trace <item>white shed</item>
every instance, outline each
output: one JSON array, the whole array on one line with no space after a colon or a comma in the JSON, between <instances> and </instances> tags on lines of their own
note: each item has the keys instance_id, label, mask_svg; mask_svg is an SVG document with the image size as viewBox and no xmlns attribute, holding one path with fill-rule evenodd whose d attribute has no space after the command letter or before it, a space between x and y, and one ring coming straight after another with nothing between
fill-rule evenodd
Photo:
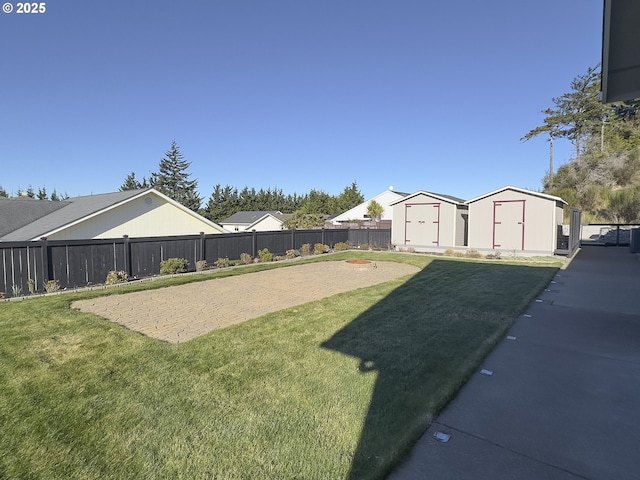
<instances>
[{"instance_id":1,"label":"white shed","mask_svg":"<svg viewBox=\"0 0 640 480\"><path fill-rule=\"evenodd\" d=\"M446 195L423 191L419 191L390 204L393 209L392 242L398 248L412 248L417 251L437 251L466 245L467 207L462 199Z\"/></svg>"},{"instance_id":2,"label":"white shed","mask_svg":"<svg viewBox=\"0 0 640 480\"><path fill-rule=\"evenodd\" d=\"M560 198L539 192L531 191L511 186L507 186L467 201L469 209L469 228L468 247L480 251L497 251L514 254L553 255L557 247L558 231L563 221L563 208L566 202Z\"/></svg>"}]
</instances>

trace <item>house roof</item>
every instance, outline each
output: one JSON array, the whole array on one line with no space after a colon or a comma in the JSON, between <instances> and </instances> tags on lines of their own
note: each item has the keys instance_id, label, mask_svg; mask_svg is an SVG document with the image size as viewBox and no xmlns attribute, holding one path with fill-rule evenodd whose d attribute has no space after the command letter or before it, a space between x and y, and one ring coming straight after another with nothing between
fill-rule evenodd
<instances>
[{"instance_id":1,"label":"house roof","mask_svg":"<svg viewBox=\"0 0 640 480\"><path fill-rule=\"evenodd\" d=\"M67 205L67 201L58 201L38 200L27 197L18 197L14 198L0 198L0 240L4 236L36 221Z\"/></svg>"},{"instance_id":2,"label":"house roof","mask_svg":"<svg viewBox=\"0 0 640 480\"><path fill-rule=\"evenodd\" d=\"M501 188L474 198L467 201L464 203L469 204L490 196L509 190L515 191L521 193L539 197L550 200L567 204L562 198L539 192L528 190L522 188L511 186L506 186Z\"/></svg>"},{"instance_id":3,"label":"house roof","mask_svg":"<svg viewBox=\"0 0 640 480\"><path fill-rule=\"evenodd\" d=\"M267 215L271 215L278 218L278 215L284 215L279 211L242 211L236 213L232 215L226 219L220 222L222 224L245 225L250 225L256 222L261 219Z\"/></svg>"},{"instance_id":4,"label":"house roof","mask_svg":"<svg viewBox=\"0 0 640 480\"><path fill-rule=\"evenodd\" d=\"M390 205L395 205L399 203L410 199L416 196L421 195L426 195L437 199L456 204L460 205L464 205L465 201L462 199L454 196L442 194L421 190L412 194L400 199L395 201Z\"/></svg>"},{"instance_id":5,"label":"house roof","mask_svg":"<svg viewBox=\"0 0 640 480\"><path fill-rule=\"evenodd\" d=\"M350 209L335 216L331 220L335 222L342 222L350 220L353 218L352 215L360 210L364 205L368 205L371 201L375 200L377 202L383 197L387 197L392 196L397 198L397 200L401 200L402 198L407 196L408 194L388 189L372 198L369 199ZM383 207L391 205L396 202L394 201L389 204L389 200L381 202Z\"/></svg>"},{"instance_id":6,"label":"house roof","mask_svg":"<svg viewBox=\"0 0 640 480\"><path fill-rule=\"evenodd\" d=\"M200 217L199 215L157 191L149 188L110 193L76 197L57 202L44 200L22 201L24 205L14 205L6 206L9 202L0 202L0 219L3 226L0 241L19 241L36 239L50 235L71 226L91 217L121 205L141 196L151 193L159 196L192 215ZM33 212L28 221L13 222L11 230L4 228L5 213L9 218L14 218L24 210ZM203 218L201 219L224 231L222 228Z\"/></svg>"},{"instance_id":7,"label":"house roof","mask_svg":"<svg viewBox=\"0 0 640 480\"><path fill-rule=\"evenodd\" d=\"M255 225L256 225L268 217L272 217L278 220L282 223L283 223L287 220L293 217L293 214L283 214L279 212L273 213L268 213L270 212L266 213L248 226L247 228L248 230Z\"/></svg>"}]
</instances>

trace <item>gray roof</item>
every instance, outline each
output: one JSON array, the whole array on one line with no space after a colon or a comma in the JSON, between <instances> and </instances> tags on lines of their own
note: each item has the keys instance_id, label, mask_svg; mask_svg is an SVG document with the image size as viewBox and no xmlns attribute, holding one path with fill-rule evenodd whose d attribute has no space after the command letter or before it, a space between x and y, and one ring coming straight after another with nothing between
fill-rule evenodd
<instances>
[{"instance_id":1,"label":"gray roof","mask_svg":"<svg viewBox=\"0 0 640 480\"><path fill-rule=\"evenodd\" d=\"M427 192L425 193L429 193L432 195L438 196L443 198L448 199L456 203L463 203L466 201L465 200L458 197L453 196L434 192Z\"/></svg>"},{"instance_id":2,"label":"gray roof","mask_svg":"<svg viewBox=\"0 0 640 480\"><path fill-rule=\"evenodd\" d=\"M283 214L279 211L242 211L236 213L232 215L219 223L223 224L244 225L242 224L250 225L263 217L268 214L273 215L274 217L282 219Z\"/></svg>"},{"instance_id":3,"label":"gray roof","mask_svg":"<svg viewBox=\"0 0 640 480\"><path fill-rule=\"evenodd\" d=\"M0 198L0 240L6 235L42 218L57 210L62 208L67 205L67 201L59 201L37 200L27 197L18 197L14 198Z\"/></svg>"},{"instance_id":4,"label":"gray roof","mask_svg":"<svg viewBox=\"0 0 640 480\"><path fill-rule=\"evenodd\" d=\"M53 231L75 222L83 218L129 199L147 191L147 189L140 189L113 193L76 197L61 201L10 199L1 199L0 204L0 241L23 241L38 238Z\"/></svg>"}]
</instances>

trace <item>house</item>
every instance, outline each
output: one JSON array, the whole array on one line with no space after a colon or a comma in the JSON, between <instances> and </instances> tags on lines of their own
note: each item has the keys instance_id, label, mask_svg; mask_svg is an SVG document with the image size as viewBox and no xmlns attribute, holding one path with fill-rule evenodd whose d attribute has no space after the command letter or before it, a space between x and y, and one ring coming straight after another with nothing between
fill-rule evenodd
<instances>
[{"instance_id":1,"label":"house","mask_svg":"<svg viewBox=\"0 0 640 480\"><path fill-rule=\"evenodd\" d=\"M64 240L118 238L127 235L131 237L147 237L189 235L195 235L201 232L212 234L226 233L222 227L212 222L152 188L76 197L61 201L37 200L23 197L13 198L0 198L0 241L34 241L45 237L50 240Z\"/></svg>"},{"instance_id":2,"label":"house","mask_svg":"<svg viewBox=\"0 0 640 480\"><path fill-rule=\"evenodd\" d=\"M256 230L257 231L275 231L285 229L284 223L293 216L290 214L284 214L279 211L242 211L234 214L221 222L222 227L232 233Z\"/></svg>"},{"instance_id":3,"label":"house","mask_svg":"<svg viewBox=\"0 0 640 480\"><path fill-rule=\"evenodd\" d=\"M435 251L465 246L467 239L467 230L468 208L462 199L448 195L424 191L418 191L393 202L390 206L393 210L392 235L392 242L398 249L411 248L417 251Z\"/></svg>"},{"instance_id":4,"label":"house","mask_svg":"<svg viewBox=\"0 0 640 480\"><path fill-rule=\"evenodd\" d=\"M375 201L383 207L383 212L380 221L390 223L393 219L393 210L391 204L403 198L409 194L396 192L390 187L389 189L337 216L331 219L331 223L337 226L350 223L354 221L358 222L370 220L367 210L371 201Z\"/></svg>"},{"instance_id":5,"label":"house","mask_svg":"<svg viewBox=\"0 0 640 480\"><path fill-rule=\"evenodd\" d=\"M523 252L533 255L553 255L557 247L559 230L563 221L563 207L567 204L561 198L539 192L531 191L511 186L507 186L466 201L469 209L469 230L468 247L483 252L498 251L517 255Z\"/></svg>"}]
</instances>

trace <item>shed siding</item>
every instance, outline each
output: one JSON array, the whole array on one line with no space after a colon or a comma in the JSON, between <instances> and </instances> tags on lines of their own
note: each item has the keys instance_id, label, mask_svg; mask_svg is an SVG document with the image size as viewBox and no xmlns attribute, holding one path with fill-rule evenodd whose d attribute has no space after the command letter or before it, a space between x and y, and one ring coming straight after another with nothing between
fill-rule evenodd
<instances>
[{"instance_id":1,"label":"shed siding","mask_svg":"<svg viewBox=\"0 0 640 480\"><path fill-rule=\"evenodd\" d=\"M408 199L397 203L393 206L392 243L401 248L414 248L419 251L426 251L434 249L452 247L456 245L456 227L458 220L458 210L455 205L424 194L419 194Z\"/></svg>"},{"instance_id":2,"label":"shed siding","mask_svg":"<svg viewBox=\"0 0 640 480\"><path fill-rule=\"evenodd\" d=\"M473 202L469 203L469 247L477 249L512 251L528 251L553 253L556 247L557 227L558 222L562 223L562 217L557 218L557 202L534 195L512 190L506 190Z\"/></svg>"},{"instance_id":3,"label":"shed siding","mask_svg":"<svg viewBox=\"0 0 640 480\"><path fill-rule=\"evenodd\" d=\"M221 233L220 231L155 195L146 195L139 198L49 236L50 240L118 238L126 234L132 237L174 236L179 235L194 235L200 232L211 234Z\"/></svg>"}]
</instances>

